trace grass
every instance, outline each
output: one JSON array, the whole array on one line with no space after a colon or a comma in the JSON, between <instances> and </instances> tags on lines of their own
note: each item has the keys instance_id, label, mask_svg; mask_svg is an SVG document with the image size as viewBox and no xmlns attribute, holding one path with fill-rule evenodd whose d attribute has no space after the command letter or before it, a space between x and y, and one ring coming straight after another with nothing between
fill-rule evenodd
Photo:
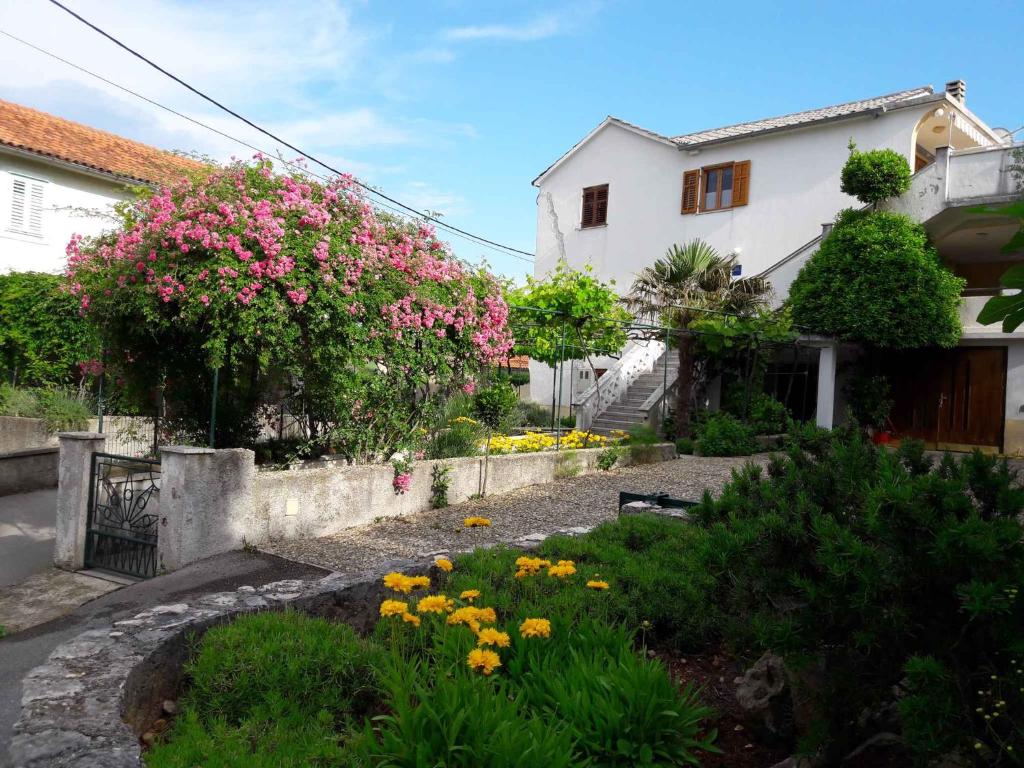
<instances>
[{"instance_id":1,"label":"grass","mask_svg":"<svg viewBox=\"0 0 1024 768\"><path fill-rule=\"evenodd\" d=\"M457 559L453 572L434 575L429 592L453 598L453 607L493 607L496 623L480 625L503 633L496 644L476 649L496 652L500 665L486 676L468 666L479 639L468 626L447 624L448 613L416 613L417 595L393 594L420 623L416 626L398 616L381 618L369 639L358 638L348 627L292 613L251 615L209 631L186 669L191 685L170 735L146 755L150 768L273 766L498 766L571 766L698 765L701 751L712 750L713 733L706 730L707 711L691 686L680 690L659 662L636 650L636 630L646 621L645 635L700 637L702 619L689 601L701 589L702 573L683 564L683 553L693 550L695 533L677 522L636 516L602 526L584 537L551 539L535 554L544 560L575 560L576 572L559 579L540 566L534 575L515 577L522 552L504 548L481 550ZM530 617L550 620L550 637L523 637L519 627ZM609 582L607 591L586 587L591 579ZM465 590L478 590L479 598L460 598Z\"/></svg>"}]
</instances>

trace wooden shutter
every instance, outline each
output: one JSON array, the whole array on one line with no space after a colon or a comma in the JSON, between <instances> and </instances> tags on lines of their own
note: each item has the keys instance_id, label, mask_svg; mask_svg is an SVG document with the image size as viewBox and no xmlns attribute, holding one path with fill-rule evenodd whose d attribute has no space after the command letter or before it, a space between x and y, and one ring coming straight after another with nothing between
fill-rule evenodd
<instances>
[{"instance_id":1,"label":"wooden shutter","mask_svg":"<svg viewBox=\"0 0 1024 768\"><path fill-rule=\"evenodd\" d=\"M609 189L607 184L596 188L595 187L594 220L594 225L606 224L607 220L608 200Z\"/></svg>"},{"instance_id":2,"label":"wooden shutter","mask_svg":"<svg viewBox=\"0 0 1024 768\"><path fill-rule=\"evenodd\" d=\"M701 171L697 169L684 172L683 180L681 210L681 214L692 214L697 212L698 208L700 179Z\"/></svg>"},{"instance_id":3,"label":"wooden shutter","mask_svg":"<svg viewBox=\"0 0 1024 768\"><path fill-rule=\"evenodd\" d=\"M734 162L733 169L732 207L748 205L749 193L750 165L752 165L748 159L747 161Z\"/></svg>"},{"instance_id":4,"label":"wooden shutter","mask_svg":"<svg viewBox=\"0 0 1024 768\"><path fill-rule=\"evenodd\" d=\"M581 217L581 228L598 226L605 224L607 220L608 199L609 185L601 185L583 189L583 201Z\"/></svg>"},{"instance_id":5,"label":"wooden shutter","mask_svg":"<svg viewBox=\"0 0 1024 768\"><path fill-rule=\"evenodd\" d=\"M26 223L28 210L28 205L27 182L22 179L14 178L12 188L12 198L10 216L10 229L19 232L24 231Z\"/></svg>"},{"instance_id":6,"label":"wooden shutter","mask_svg":"<svg viewBox=\"0 0 1024 768\"><path fill-rule=\"evenodd\" d=\"M12 191L9 228L14 231L25 234L40 236L42 232L43 190L43 182L15 177L12 183Z\"/></svg>"}]
</instances>

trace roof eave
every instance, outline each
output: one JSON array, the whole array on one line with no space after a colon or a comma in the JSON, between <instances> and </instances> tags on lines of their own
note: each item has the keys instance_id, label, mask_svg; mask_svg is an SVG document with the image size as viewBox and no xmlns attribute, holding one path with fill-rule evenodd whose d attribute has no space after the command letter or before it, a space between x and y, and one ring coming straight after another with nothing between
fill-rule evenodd
<instances>
[{"instance_id":1,"label":"roof eave","mask_svg":"<svg viewBox=\"0 0 1024 768\"><path fill-rule=\"evenodd\" d=\"M160 186L158 182L125 175L68 160L43 152L16 146L0 141L0 152L30 159L55 167L89 176L106 181L113 181L128 186L146 186L155 187Z\"/></svg>"},{"instance_id":2,"label":"roof eave","mask_svg":"<svg viewBox=\"0 0 1024 768\"><path fill-rule=\"evenodd\" d=\"M602 130L608 126L613 125L645 138L661 143L671 147L676 147L676 143L670 138L642 128L620 119L609 115L598 125L553 163L538 175L532 182L533 186L538 187L542 180L558 168Z\"/></svg>"}]
</instances>

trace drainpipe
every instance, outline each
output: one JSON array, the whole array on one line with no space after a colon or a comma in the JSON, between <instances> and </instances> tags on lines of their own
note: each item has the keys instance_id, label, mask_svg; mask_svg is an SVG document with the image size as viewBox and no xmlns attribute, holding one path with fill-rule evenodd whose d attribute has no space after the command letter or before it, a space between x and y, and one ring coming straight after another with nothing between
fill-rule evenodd
<instances>
[{"instance_id":1,"label":"drainpipe","mask_svg":"<svg viewBox=\"0 0 1024 768\"><path fill-rule=\"evenodd\" d=\"M935 165L942 175L941 183L943 195L942 199L943 205L949 199L949 168L951 151L949 146L935 148Z\"/></svg>"}]
</instances>

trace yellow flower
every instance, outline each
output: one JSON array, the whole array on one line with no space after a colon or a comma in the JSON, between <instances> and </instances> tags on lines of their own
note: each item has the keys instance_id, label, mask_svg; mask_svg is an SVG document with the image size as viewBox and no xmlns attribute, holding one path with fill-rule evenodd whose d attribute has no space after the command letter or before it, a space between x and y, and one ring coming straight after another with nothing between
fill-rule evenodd
<instances>
[{"instance_id":1,"label":"yellow flower","mask_svg":"<svg viewBox=\"0 0 1024 768\"><path fill-rule=\"evenodd\" d=\"M481 673L488 677L497 667L501 666L500 656L494 651L477 648L469 652L467 659L467 663L470 668Z\"/></svg>"},{"instance_id":2,"label":"yellow flower","mask_svg":"<svg viewBox=\"0 0 1024 768\"><path fill-rule=\"evenodd\" d=\"M551 562L545 559L522 556L515 561L518 569L515 577L520 579L537 573L543 568L547 568L551 567Z\"/></svg>"},{"instance_id":3,"label":"yellow flower","mask_svg":"<svg viewBox=\"0 0 1024 768\"><path fill-rule=\"evenodd\" d=\"M416 609L418 613L442 613L452 609L453 601L442 595L427 596L420 599L417 604Z\"/></svg>"},{"instance_id":4,"label":"yellow flower","mask_svg":"<svg viewBox=\"0 0 1024 768\"><path fill-rule=\"evenodd\" d=\"M608 582L600 580L591 580L586 583L586 585L588 588L596 590L607 590L609 586Z\"/></svg>"},{"instance_id":5,"label":"yellow flower","mask_svg":"<svg viewBox=\"0 0 1024 768\"><path fill-rule=\"evenodd\" d=\"M402 615L402 620L407 623L411 624L416 627L420 626L421 621L420 617L407 612Z\"/></svg>"},{"instance_id":6,"label":"yellow flower","mask_svg":"<svg viewBox=\"0 0 1024 768\"><path fill-rule=\"evenodd\" d=\"M408 603L401 601L391 599L382 601L380 608L380 617L387 617L399 615L408 612Z\"/></svg>"},{"instance_id":7,"label":"yellow flower","mask_svg":"<svg viewBox=\"0 0 1024 768\"><path fill-rule=\"evenodd\" d=\"M446 623L453 626L463 624L468 626L475 631L481 623L496 623L496 616L493 608L479 608L471 606L467 606L454 610L447 618Z\"/></svg>"},{"instance_id":8,"label":"yellow flower","mask_svg":"<svg viewBox=\"0 0 1024 768\"><path fill-rule=\"evenodd\" d=\"M453 563L449 559L445 558L440 558L435 561L435 565L445 572L451 572L453 568Z\"/></svg>"},{"instance_id":9,"label":"yellow flower","mask_svg":"<svg viewBox=\"0 0 1024 768\"><path fill-rule=\"evenodd\" d=\"M487 518L476 516L472 516L464 519L464 526L468 528L479 527L487 527L491 525L491 521Z\"/></svg>"},{"instance_id":10,"label":"yellow flower","mask_svg":"<svg viewBox=\"0 0 1024 768\"><path fill-rule=\"evenodd\" d=\"M563 578L572 575L576 573L576 569L573 561L567 560L560 560L556 565L552 566L548 569L548 575L554 577Z\"/></svg>"},{"instance_id":11,"label":"yellow flower","mask_svg":"<svg viewBox=\"0 0 1024 768\"><path fill-rule=\"evenodd\" d=\"M481 594L479 590L472 589L463 591L460 595L460 599L471 602L477 598L479 598Z\"/></svg>"},{"instance_id":12,"label":"yellow flower","mask_svg":"<svg viewBox=\"0 0 1024 768\"><path fill-rule=\"evenodd\" d=\"M493 645L500 647L509 647L510 643L510 638L508 634L492 628L484 628L477 632L478 646Z\"/></svg>"},{"instance_id":13,"label":"yellow flower","mask_svg":"<svg viewBox=\"0 0 1024 768\"><path fill-rule=\"evenodd\" d=\"M490 607L478 609L477 619L483 623L496 623L497 619L494 609Z\"/></svg>"},{"instance_id":14,"label":"yellow flower","mask_svg":"<svg viewBox=\"0 0 1024 768\"><path fill-rule=\"evenodd\" d=\"M414 589L421 588L425 588L430 586L429 578L425 576L419 576L411 577L397 572L393 572L383 576L383 582L385 586L397 592L408 594Z\"/></svg>"},{"instance_id":15,"label":"yellow flower","mask_svg":"<svg viewBox=\"0 0 1024 768\"><path fill-rule=\"evenodd\" d=\"M551 625L549 620L541 618L526 618L519 627L520 636L524 638L537 637L542 637L546 638L550 637Z\"/></svg>"},{"instance_id":16,"label":"yellow flower","mask_svg":"<svg viewBox=\"0 0 1024 768\"><path fill-rule=\"evenodd\" d=\"M460 416L453 419L448 423L452 424L463 423L474 425L476 425L479 423L471 418L464 416Z\"/></svg>"}]
</instances>

